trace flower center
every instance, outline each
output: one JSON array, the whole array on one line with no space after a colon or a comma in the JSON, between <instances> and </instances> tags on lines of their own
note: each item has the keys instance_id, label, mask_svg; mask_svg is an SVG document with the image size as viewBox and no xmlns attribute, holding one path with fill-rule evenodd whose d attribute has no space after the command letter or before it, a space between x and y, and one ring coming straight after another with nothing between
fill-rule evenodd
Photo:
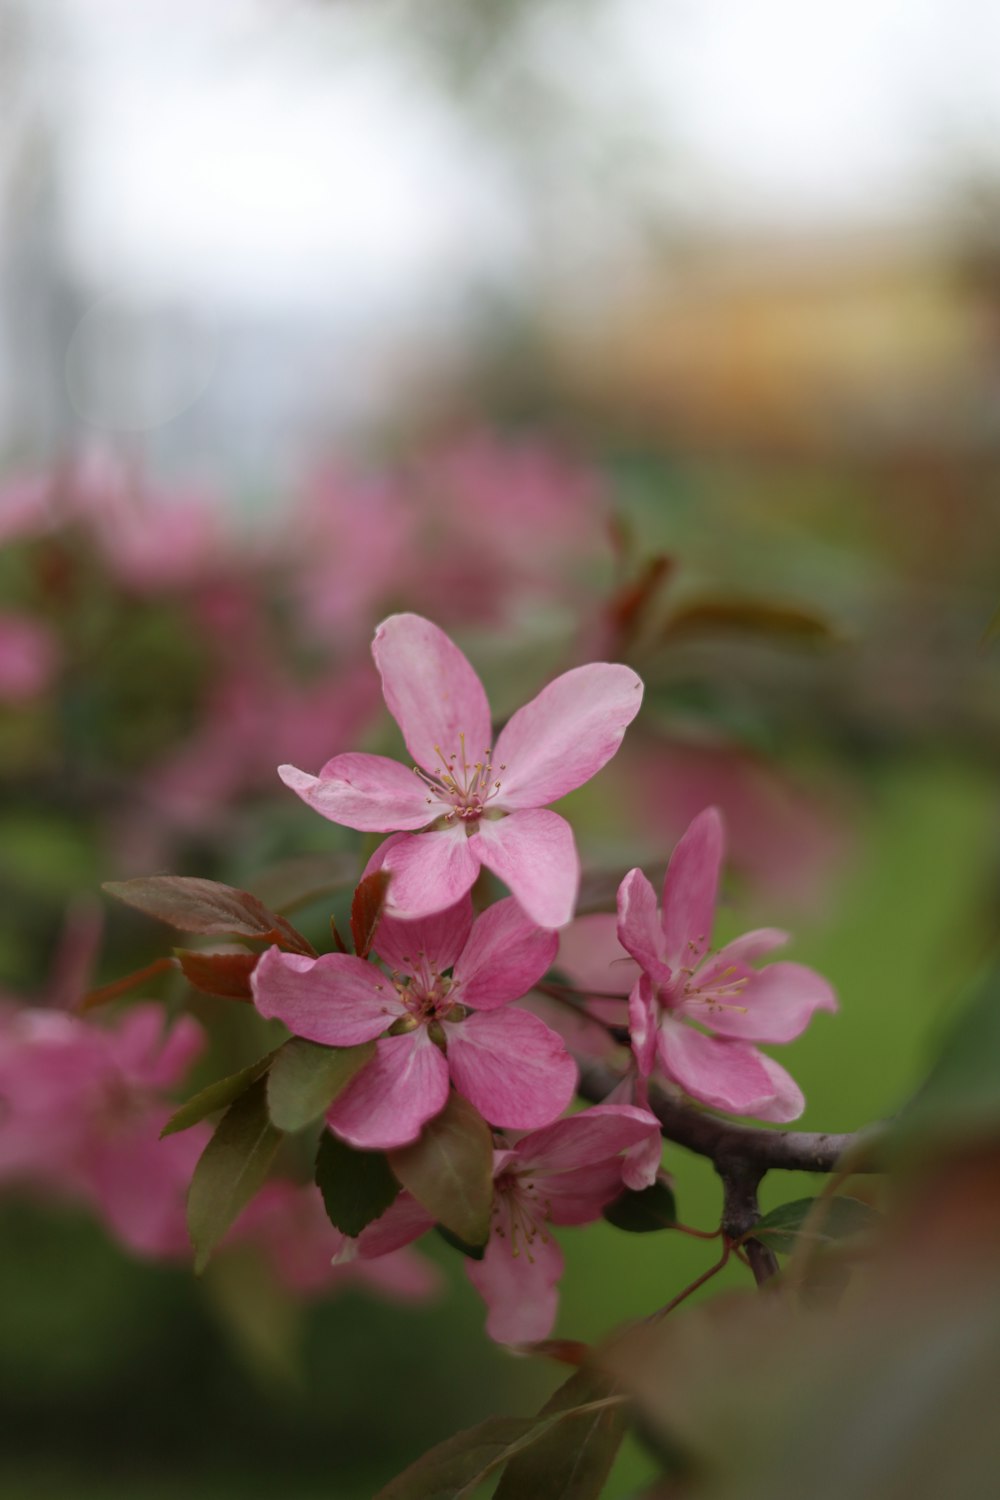
<instances>
[{"instance_id":1,"label":"flower center","mask_svg":"<svg viewBox=\"0 0 1000 1500\"><path fill-rule=\"evenodd\" d=\"M698 980L698 970L685 968L680 970L683 980L683 988L680 997L681 1003L703 1005L710 1011L730 1010L746 1014L747 1006L737 1003L748 982L748 976L741 975L737 965L731 965L712 976L707 982Z\"/></svg>"},{"instance_id":2,"label":"flower center","mask_svg":"<svg viewBox=\"0 0 1000 1500\"><path fill-rule=\"evenodd\" d=\"M470 761L466 747L465 736L463 732L459 737L460 750L447 756L437 744L434 748L441 768L430 773L414 765L414 771L432 794L427 799L429 804L438 799L450 804L451 809L443 818L447 824L458 819L466 823L477 821L483 814L489 801L497 795L501 787L501 779L496 779L491 749L483 750L481 759ZM504 771L507 765L502 764L495 768Z\"/></svg>"},{"instance_id":3,"label":"flower center","mask_svg":"<svg viewBox=\"0 0 1000 1500\"><path fill-rule=\"evenodd\" d=\"M535 1262L532 1249L537 1237L543 1244L549 1242L550 1237L545 1225L551 1217L551 1203L539 1196L536 1184L512 1171L503 1173L495 1180L494 1217L493 1231L501 1239L508 1239L511 1253L515 1258L523 1253L530 1264Z\"/></svg>"},{"instance_id":4,"label":"flower center","mask_svg":"<svg viewBox=\"0 0 1000 1500\"><path fill-rule=\"evenodd\" d=\"M467 1009L450 996L454 981L449 977L428 970L424 973L409 979L394 979L395 987L413 1023L427 1025L446 1020L450 1022L464 1020Z\"/></svg>"}]
</instances>

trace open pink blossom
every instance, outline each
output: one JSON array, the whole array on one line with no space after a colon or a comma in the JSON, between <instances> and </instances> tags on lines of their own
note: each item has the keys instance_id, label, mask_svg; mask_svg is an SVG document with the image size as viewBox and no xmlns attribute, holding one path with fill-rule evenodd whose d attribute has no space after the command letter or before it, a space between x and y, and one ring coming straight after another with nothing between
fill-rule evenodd
<instances>
[{"instance_id":1,"label":"open pink blossom","mask_svg":"<svg viewBox=\"0 0 1000 1500\"><path fill-rule=\"evenodd\" d=\"M614 754L641 703L642 682L628 666L597 662L563 673L513 716L494 743L489 705L482 684L465 656L439 627L415 614L391 616L378 627L372 647L387 703L417 764L411 770L385 757L363 754L336 755L315 777L286 764L278 769L284 781L309 805L332 821L364 831L403 831L411 835L396 844L386 862L393 875L390 905L398 916L418 919L453 905L469 891L483 865L504 881L530 918L541 927L560 928L572 918L579 881L579 862L570 825L546 806L589 780Z\"/></svg>"},{"instance_id":2,"label":"open pink blossom","mask_svg":"<svg viewBox=\"0 0 1000 1500\"><path fill-rule=\"evenodd\" d=\"M416 1140L425 1123L444 1108L451 1084L494 1125L527 1130L549 1122L564 1110L575 1090L576 1068L560 1037L534 1016L506 1004L523 996L550 966L558 943L554 933L534 926L511 897L495 904L474 921L471 900L467 895L452 908L414 923L383 917L376 938L377 951L392 973L348 954L327 954L314 959L269 948L255 969L252 982L257 1009L263 1016L280 1019L296 1034L330 1046L351 1046L377 1039L376 1054L333 1103L326 1118L336 1134L359 1148L388 1149Z\"/></svg>"},{"instance_id":3,"label":"open pink blossom","mask_svg":"<svg viewBox=\"0 0 1000 1500\"><path fill-rule=\"evenodd\" d=\"M623 1153L653 1140L659 1150L659 1124L649 1112L628 1106L604 1104L558 1121L494 1152L494 1202L491 1229L482 1260L466 1261L468 1276L488 1306L487 1332L495 1341L508 1344L530 1343L547 1337L554 1323L558 1304L557 1286L564 1264L562 1252L549 1225L580 1225L600 1218L603 1208L623 1191ZM336 1258L340 1261L380 1257L416 1239L432 1226L433 1220L413 1198L403 1192L381 1218L366 1228L356 1240L343 1238Z\"/></svg>"},{"instance_id":4,"label":"open pink blossom","mask_svg":"<svg viewBox=\"0 0 1000 1500\"><path fill-rule=\"evenodd\" d=\"M778 962L757 971L750 964L785 943L788 935L770 928L749 932L713 954L709 951L724 843L723 825L716 808L698 814L675 849L665 879L661 913L650 881L636 868L625 877L618 892L618 937L641 971L630 992L629 1006L633 1046L640 1074L647 1077L656 1062L666 1077L695 1099L722 1111L781 1123L799 1117L804 1107L803 1095L787 1072L753 1044L789 1042L802 1033L817 1010L836 1011L837 1001L829 983L815 971L796 963ZM620 965L608 964L609 988L624 979Z\"/></svg>"}]
</instances>

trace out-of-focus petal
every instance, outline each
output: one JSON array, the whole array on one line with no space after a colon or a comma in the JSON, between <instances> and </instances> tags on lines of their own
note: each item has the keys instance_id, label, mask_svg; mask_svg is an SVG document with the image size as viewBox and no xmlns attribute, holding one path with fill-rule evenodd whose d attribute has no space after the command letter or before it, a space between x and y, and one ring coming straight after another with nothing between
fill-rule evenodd
<instances>
[{"instance_id":1,"label":"out-of-focus petal","mask_svg":"<svg viewBox=\"0 0 1000 1500\"><path fill-rule=\"evenodd\" d=\"M394 1252L411 1243L433 1227L434 1219L421 1204L407 1192L401 1192L381 1216L367 1225L357 1238L340 1235L334 1251L334 1263L342 1264L356 1258L371 1260Z\"/></svg>"},{"instance_id":2,"label":"out-of-focus petal","mask_svg":"<svg viewBox=\"0 0 1000 1500\"><path fill-rule=\"evenodd\" d=\"M497 778L501 783L496 805L512 810L545 806L588 781L613 757L642 702L642 681L627 665L594 663L567 671L546 686L534 699L516 712L498 737L493 763Z\"/></svg>"},{"instance_id":3,"label":"out-of-focus petal","mask_svg":"<svg viewBox=\"0 0 1000 1500\"><path fill-rule=\"evenodd\" d=\"M637 977L636 964L625 951L618 939L616 915L600 911L579 917L560 931L557 965L582 993L628 995Z\"/></svg>"}]
</instances>

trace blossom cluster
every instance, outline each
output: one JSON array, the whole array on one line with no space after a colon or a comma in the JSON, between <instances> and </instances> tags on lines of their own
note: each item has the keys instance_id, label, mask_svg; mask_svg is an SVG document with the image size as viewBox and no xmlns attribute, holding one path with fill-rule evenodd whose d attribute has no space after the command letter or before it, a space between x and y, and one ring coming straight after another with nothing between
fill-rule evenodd
<instances>
[{"instance_id":1,"label":"blossom cluster","mask_svg":"<svg viewBox=\"0 0 1000 1500\"><path fill-rule=\"evenodd\" d=\"M580 786L610 761L641 704L642 683L627 666L599 662L568 671L548 685L495 736L485 692L470 663L439 627L417 615L396 615L380 624L372 646L386 701L415 765L357 753L337 755L314 774L282 766L284 782L323 817L363 831L389 833L364 872L388 875L387 898L369 954L302 954L271 946L253 970L252 989L257 1011L313 1043L340 1049L375 1043L372 1055L328 1107L325 1127L355 1151L392 1153L413 1144L457 1094L490 1126L493 1139L493 1208L485 1244L467 1272L489 1305L488 1332L503 1342L531 1342L550 1332L562 1259L549 1225L588 1223L622 1192L652 1187L660 1167L660 1126L649 1106L650 1077L712 1108L779 1122L797 1117L805 1102L789 1074L754 1044L789 1041L803 1031L816 1010L836 1008L833 992L821 975L794 963L751 966L786 939L773 929L750 932L713 955L710 946L723 852L722 822L714 807L697 816L669 862L661 908L643 871L632 869L619 887L617 916L573 918L581 870L571 828L548 804ZM564 1037L522 1004L560 957L578 983L582 1014L599 1023L606 1005L627 1006L632 1058L613 1100L567 1116L578 1074ZM337 1251L340 1261L376 1259L418 1238L437 1221L430 1204L408 1189ZM511 891L477 913L470 893L484 871Z\"/></svg>"}]
</instances>

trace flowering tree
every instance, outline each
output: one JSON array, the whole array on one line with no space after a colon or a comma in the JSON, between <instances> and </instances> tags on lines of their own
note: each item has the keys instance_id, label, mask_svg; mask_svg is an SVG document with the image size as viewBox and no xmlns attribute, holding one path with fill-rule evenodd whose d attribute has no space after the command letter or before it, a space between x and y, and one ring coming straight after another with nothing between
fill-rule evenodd
<instances>
[{"instance_id":1,"label":"flowering tree","mask_svg":"<svg viewBox=\"0 0 1000 1500\"><path fill-rule=\"evenodd\" d=\"M640 709L644 686L631 666L600 661L570 668L497 729L476 670L441 628L417 614L399 614L376 629L373 651L385 698L414 764L343 750L314 773L283 764L280 778L322 818L366 834L388 834L352 875L351 948L333 923L329 951L319 952L275 901L200 877L151 876L109 884L112 895L198 941L88 994L89 1013L170 972L218 1005L240 1002L285 1029L265 1056L170 1107L166 1093L183 1081L203 1042L202 1027L185 1014L167 1026L149 1001L127 1008L113 1024L58 1008L8 1007L0 1018L0 1176L88 1202L134 1254L172 1260L193 1251L197 1271L245 1239L257 1242L284 1282L305 1297L352 1276L398 1298L431 1295L434 1271L411 1246L435 1231L448 1242L485 1305L486 1336L518 1352L569 1364L573 1373L536 1417L495 1417L427 1453L381 1492L382 1500L465 1497L499 1476L498 1496L599 1497L627 1429L639 1432L664 1469L659 1495L903 1493L856 1489L849 1466L830 1464L816 1419L806 1419L797 1469L778 1461L796 1410L825 1398L814 1369L826 1356L871 1403L894 1384L898 1363L871 1374L873 1354L906 1332L919 1351L951 1326L969 1335L958 1363L928 1386L949 1400L979 1387L996 1360L962 1294L997 1291L960 1225L996 1176L995 1004L990 996L959 1031L921 1095L898 1119L857 1137L778 1130L803 1113L803 1093L768 1049L791 1041L838 1001L823 975L790 960L769 961L788 935L768 927L711 947L727 830L715 806L697 811L655 882L639 867L620 878L609 902L580 912L580 866L571 824L548 805L592 779L615 757ZM624 1232L687 1235L707 1245L704 1273L596 1348L552 1338L563 1258L556 1230L602 1219ZM723 1185L721 1222L696 1228L679 1216L663 1142L705 1158ZM757 1193L768 1172L824 1174L823 1190L762 1215ZM752 1290L688 1308L683 1304L730 1262L745 1265ZM867 1405L860 1398L838 1414L848 1438L863 1431ZM636 607L623 593L608 634L623 639ZM903 1472L904 1454L889 1442L880 1474ZM753 1433L741 1419L748 1381L774 1394L749 1396ZM945 1230L928 1232L930 1206L946 1202ZM713 1434L721 1419L733 1428L722 1454ZM305 1151L311 1156L311 1184L297 1170Z\"/></svg>"}]
</instances>

